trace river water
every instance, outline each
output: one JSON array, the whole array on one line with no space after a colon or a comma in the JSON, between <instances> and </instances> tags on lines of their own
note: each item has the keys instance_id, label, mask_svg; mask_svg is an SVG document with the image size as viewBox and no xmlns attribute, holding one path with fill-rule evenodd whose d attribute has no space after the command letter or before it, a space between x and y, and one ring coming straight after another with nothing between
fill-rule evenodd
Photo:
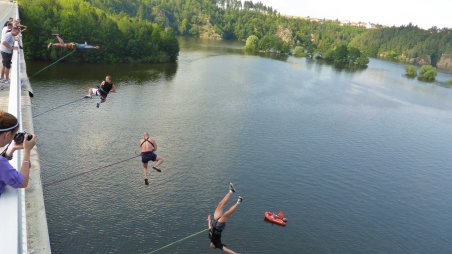
<instances>
[{"instance_id":1,"label":"river water","mask_svg":"<svg viewBox=\"0 0 452 254\"><path fill-rule=\"evenodd\" d=\"M292 57L283 58L245 55L241 52L242 43L214 42L181 39L181 53L177 64L159 65L101 65L60 63L32 79L34 122L41 164L45 203L53 253L147 253L172 243L157 253L220 253L209 249L207 232L194 235L206 228L206 217L227 191L229 182L234 182L237 192L227 206L232 205L240 194L245 200L228 221L222 240L232 249L242 253L452 253L452 145L452 89L442 84L452 78L450 74L439 73L437 83L426 83L404 77L403 65L372 59L366 71L350 72ZM150 169L150 186L144 186L140 158L134 158L139 151L138 140L146 130L157 140L159 155L165 158L161 174ZM119 88L98 109L95 105L98 99L78 99L97 83L108 73ZM284 212L289 221L285 228L264 222L264 211ZM45 63L28 63L29 77Z\"/></svg>"}]
</instances>

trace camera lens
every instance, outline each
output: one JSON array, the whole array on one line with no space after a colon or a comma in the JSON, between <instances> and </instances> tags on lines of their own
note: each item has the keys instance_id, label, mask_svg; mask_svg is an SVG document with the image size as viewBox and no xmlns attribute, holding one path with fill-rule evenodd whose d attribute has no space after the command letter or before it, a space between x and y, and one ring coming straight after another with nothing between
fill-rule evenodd
<instances>
[{"instance_id":1,"label":"camera lens","mask_svg":"<svg viewBox=\"0 0 452 254\"><path fill-rule=\"evenodd\" d=\"M13 139L15 143L19 144L23 143L24 139L24 137L25 133L21 132L18 132L14 137Z\"/></svg>"}]
</instances>

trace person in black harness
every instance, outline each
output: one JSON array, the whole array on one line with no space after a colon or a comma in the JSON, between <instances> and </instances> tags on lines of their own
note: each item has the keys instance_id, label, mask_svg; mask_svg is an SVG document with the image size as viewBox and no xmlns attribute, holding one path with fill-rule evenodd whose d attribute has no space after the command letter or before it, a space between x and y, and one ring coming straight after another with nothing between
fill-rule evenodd
<instances>
[{"instance_id":1,"label":"person in black harness","mask_svg":"<svg viewBox=\"0 0 452 254\"><path fill-rule=\"evenodd\" d=\"M141 158L143 166L143 172L145 180L145 185L149 185L148 176L148 169L147 171L148 162L151 161L155 162L155 163L152 168L161 173L161 169L158 167L163 163L164 159L161 157L156 155L154 151L157 151L157 145L155 140L151 138L150 137L148 133L146 133L148 132L144 133L143 138L140 140Z\"/></svg>"},{"instance_id":2,"label":"person in black harness","mask_svg":"<svg viewBox=\"0 0 452 254\"><path fill-rule=\"evenodd\" d=\"M100 103L104 103L105 102L107 97L110 92L116 92L116 88L114 84L112 83L111 76L107 75L105 78L105 80L100 83L100 85L94 88L89 88L88 90L88 94L83 98L92 98L92 95L100 96ZM99 103L97 103L97 107L99 107Z\"/></svg>"},{"instance_id":3,"label":"person in black harness","mask_svg":"<svg viewBox=\"0 0 452 254\"><path fill-rule=\"evenodd\" d=\"M241 203L243 199L240 195L237 201L230 209L223 213L223 208L235 191L232 183L230 183L228 192L219 203L215 209L213 221L211 218L211 216L209 213L207 220L208 220L209 236L210 241L211 239L210 248L217 248L222 250L227 253L231 254L235 254L237 253L225 246L221 241L221 235L225 227L226 220L232 215Z\"/></svg>"}]
</instances>

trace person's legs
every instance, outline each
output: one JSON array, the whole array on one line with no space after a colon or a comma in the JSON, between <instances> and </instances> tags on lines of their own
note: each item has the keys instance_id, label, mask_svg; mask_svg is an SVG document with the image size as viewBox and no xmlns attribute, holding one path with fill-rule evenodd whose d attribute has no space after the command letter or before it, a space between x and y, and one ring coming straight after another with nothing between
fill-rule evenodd
<instances>
[{"instance_id":1,"label":"person's legs","mask_svg":"<svg viewBox=\"0 0 452 254\"><path fill-rule=\"evenodd\" d=\"M144 178L147 178L148 174L148 166L147 168L148 164L149 163L142 163L143 167L143 172Z\"/></svg>"},{"instance_id":2,"label":"person's legs","mask_svg":"<svg viewBox=\"0 0 452 254\"><path fill-rule=\"evenodd\" d=\"M5 79L5 74L4 76L5 72L5 69L7 69L3 66L2 66L0 79L3 79L1 80Z\"/></svg>"},{"instance_id":3,"label":"person's legs","mask_svg":"<svg viewBox=\"0 0 452 254\"><path fill-rule=\"evenodd\" d=\"M9 78L10 68L5 68L4 76L5 78L3 79L8 80L9 80Z\"/></svg>"},{"instance_id":4,"label":"person's legs","mask_svg":"<svg viewBox=\"0 0 452 254\"><path fill-rule=\"evenodd\" d=\"M154 166L152 166L156 169L159 169L159 167L164 161L165 160L161 157L157 156L155 162Z\"/></svg>"},{"instance_id":5,"label":"person's legs","mask_svg":"<svg viewBox=\"0 0 452 254\"><path fill-rule=\"evenodd\" d=\"M89 88L88 91L88 93L86 97L92 97L93 95L97 96L99 95L98 90L97 88Z\"/></svg>"},{"instance_id":6,"label":"person's legs","mask_svg":"<svg viewBox=\"0 0 452 254\"><path fill-rule=\"evenodd\" d=\"M145 184L147 185L149 184L148 179L148 167L147 169L148 163L146 162L145 164L144 162L142 163L143 167L143 173L145 180Z\"/></svg>"},{"instance_id":7,"label":"person's legs","mask_svg":"<svg viewBox=\"0 0 452 254\"><path fill-rule=\"evenodd\" d=\"M88 90L88 94L86 94L90 97L92 97L93 92L93 88L89 88Z\"/></svg>"},{"instance_id":8,"label":"person's legs","mask_svg":"<svg viewBox=\"0 0 452 254\"><path fill-rule=\"evenodd\" d=\"M60 34L52 34L55 35L57 39L60 44L64 44L64 40L58 35Z\"/></svg>"},{"instance_id":9,"label":"person's legs","mask_svg":"<svg viewBox=\"0 0 452 254\"><path fill-rule=\"evenodd\" d=\"M233 194L235 191L232 185L232 183L230 183L230 189L229 191L218 204L215 210L214 215L214 219L217 220L221 217L222 217L223 211L223 209L225 205L230 198Z\"/></svg>"},{"instance_id":10,"label":"person's legs","mask_svg":"<svg viewBox=\"0 0 452 254\"><path fill-rule=\"evenodd\" d=\"M48 48L52 47L56 47L67 48L67 44L63 43L49 43L48 46Z\"/></svg>"},{"instance_id":11,"label":"person's legs","mask_svg":"<svg viewBox=\"0 0 452 254\"><path fill-rule=\"evenodd\" d=\"M2 66L3 64L2 73L2 77L5 81L9 80L9 73L11 66L12 52L11 54L3 52L1 52L2 60Z\"/></svg>"},{"instance_id":12,"label":"person's legs","mask_svg":"<svg viewBox=\"0 0 452 254\"><path fill-rule=\"evenodd\" d=\"M218 222L222 223L226 222L226 221L235 211L238 207L238 205L242 202L242 198L240 195L236 203L224 213L221 216L218 220Z\"/></svg>"}]
</instances>

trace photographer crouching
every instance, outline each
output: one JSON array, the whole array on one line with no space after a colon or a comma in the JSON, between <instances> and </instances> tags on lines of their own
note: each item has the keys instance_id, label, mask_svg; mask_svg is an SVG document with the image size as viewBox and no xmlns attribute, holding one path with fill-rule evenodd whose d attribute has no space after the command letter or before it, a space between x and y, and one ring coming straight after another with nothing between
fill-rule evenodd
<instances>
[{"instance_id":1,"label":"photographer crouching","mask_svg":"<svg viewBox=\"0 0 452 254\"><path fill-rule=\"evenodd\" d=\"M6 146L0 156L0 195L4 192L6 185L8 185L14 188L24 188L28 186L30 169L31 166L30 161L30 152L36 143L36 136L34 135L22 132L18 132L19 128L19 124L17 118L9 113L0 111L0 146L2 147ZM20 173L7 161L11 160L14 152L21 149L24 149L23 154L23 159Z\"/></svg>"}]
</instances>

